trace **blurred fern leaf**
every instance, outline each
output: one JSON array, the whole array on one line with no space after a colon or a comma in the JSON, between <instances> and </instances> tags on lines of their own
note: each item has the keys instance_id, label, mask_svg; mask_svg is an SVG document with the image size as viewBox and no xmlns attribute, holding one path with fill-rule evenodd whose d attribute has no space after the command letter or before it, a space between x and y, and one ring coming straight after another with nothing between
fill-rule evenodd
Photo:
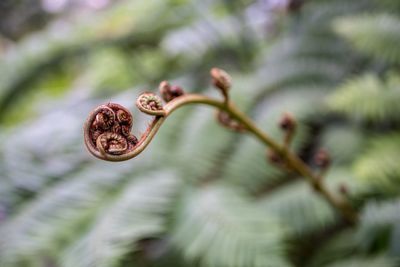
<instances>
[{"instance_id":1,"label":"blurred fern leaf","mask_svg":"<svg viewBox=\"0 0 400 267\"><path fill-rule=\"evenodd\" d=\"M359 50L375 57L380 58L389 62L398 63L400 62L400 52L399 48L400 38L400 20L397 16L386 14L367 14L362 15L340 18L335 21L333 25L336 32L348 40Z\"/></svg>"},{"instance_id":2,"label":"blurred fern leaf","mask_svg":"<svg viewBox=\"0 0 400 267\"><path fill-rule=\"evenodd\" d=\"M260 213L236 192L217 185L211 185L203 188L189 190L184 196L178 215L178 219L174 227L172 238L177 247L182 251L186 259L199 262L201 266L217 266L242 267L262 266L281 267L290 265L283 257L284 249L283 242L284 230L273 216Z\"/></svg>"},{"instance_id":3,"label":"blurred fern leaf","mask_svg":"<svg viewBox=\"0 0 400 267\"><path fill-rule=\"evenodd\" d=\"M332 110L342 113L350 117L375 122L387 120L398 120L400 116L400 107L398 104L400 100L400 77L393 75L389 75L385 81L381 81L376 75L369 73L352 79L340 86L328 99L328 103Z\"/></svg>"},{"instance_id":4,"label":"blurred fern leaf","mask_svg":"<svg viewBox=\"0 0 400 267\"><path fill-rule=\"evenodd\" d=\"M400 180L400 166L399 162L400 154L400 136L396 134L389 135L373 138L370 143L365 149L365 153L357 158L354 164L355 173L362 179L369 184L391 187L399 184Z\"/></svg>"},{"instance_id":5,"label":"blurred fern leaf","mask_svg":"<svg viewBox=\"0 0 400 267\"><path fill-rule=\"evenodd\" d=\"M159 172L146 174L144 178L135 179L113 202L98 217L95 224L88 233L69 248L67 250L63 258L63 262L62 266L69 267L88 267L117 266L126 254L135 251L136 241L147 238L154 238L165 232L166 228L166 215L171 209L171 205L180 183L174 175L169 175L165 172Z\"/></svg>"}]
</instances>

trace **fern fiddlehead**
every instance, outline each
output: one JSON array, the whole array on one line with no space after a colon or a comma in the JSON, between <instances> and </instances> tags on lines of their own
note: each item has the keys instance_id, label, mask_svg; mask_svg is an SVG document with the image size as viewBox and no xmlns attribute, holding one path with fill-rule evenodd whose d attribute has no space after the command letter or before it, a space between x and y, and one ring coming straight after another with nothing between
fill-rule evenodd
<instances>
[{"instance_id":1,"label":"fern fiddlehead","mask_svg":"<svg viewBox=\"0 0 400 267\"><path fill-rule=\"evenodd\" d=\"M215 87L219 89L224 97L223 101L197 94L187 94L179 87L174 87L165 81L160 84L159 88L163 98L167 103L163 105L161 98L154 93L146 92L137 97L136 105L140 111L154 117L144 134L138 140L130 131L133 124L133 119L131 113L123 107L117 104L109 103L98 107L91 112L84 126L84 140L89 151L95 156L101 159L111 161L123 161L136 157L147 147L167 117L174 111L180 107L191 104L201 104L211 106L218 110L217 120L224 126L236 131L245 131L254 136L267 146L283 166L289 170L297 173L304 177L314 189L328 201L342 216L348 223L355 224L358 219L358 215L346 197L332 194L323 183L322 175L327 170L328 164L324 166L322 173L316 173L301 159L288 148L295 132L296 122L291 115L285 114L280 124L281 129L285 132L285 138L283 144L277 142L264 132L245 114L240 111L229 99L229 89L231 85L230 76L223 70L213 68L210 73Z\"/></svg>"},{"instance_id":2,"label":"fern fiddlehead","mask_svg":"<svg viewBox=\"0 0 400 267\"><path fill-rule=\"evenodd\" d=\"M119 104L111 103L99 106L90 113L84 125L84 139L86 146L91 154L100 159L111 161L123 161L134 157L144 150L149 143L156 132L163 122L165 114L161 100L158 96L152 93L143 93L138 98L136 104L139 110L146 114L154 116L153 120L150 124L145 132L139 141L135 135L130 132L133 125L133 116L128 110Z\"/></svg>"},{"instance_id":3,"label":"fern fiddlehead","mask_svg":"<svg viewBox=\"0 0 400 267\"><path fill-rule=\"evenodd\" d=\"M136 105L140 111L149 115L158 116L165 116L165 113L161 99L156 95L152 93L148 92L142 94L137 98Z\"/></svg>"},{"instance_id":4,"label":"fern fiddlehead","mask_svg":"<svg viewBox=\"0 0 400 267\"><path fill-rule=\"evenodd\" d=\"M138 142L137 138L130 131L132 127L133 121L131 113L121 105L113 103L107 103L109 104L102 105L93 110L89 116L85 124L85 143L89 151L94 155L101 158L104 155L109 155L111 158L126 153L131 150Z\"/></svg>"}]
</instances>

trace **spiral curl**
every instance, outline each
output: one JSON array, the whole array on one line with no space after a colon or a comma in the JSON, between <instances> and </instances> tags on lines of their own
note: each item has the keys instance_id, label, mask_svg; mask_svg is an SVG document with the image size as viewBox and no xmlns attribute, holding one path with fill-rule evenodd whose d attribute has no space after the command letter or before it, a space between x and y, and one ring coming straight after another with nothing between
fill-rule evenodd
<instances>
[{"instance_id":1,"label":"spiral curl","mask_svg":"<svg viewBox=\"0 0 400 267\"><path fill-rule=\"evenodd\" d=\"M131 113L121 105L113 103L108 103L108 104L97 107L89 116L85 124L85 143L89 151L94 155L101 158L107 155L119 155L127 153L137 145L138 141L136 137L130 132L133 124L133 119Z\"/></svg>"},{"instance_id":2,"label":"spiral curl","mask_svg":"<svg viewBox=\"0 0 400 267\"><path fill-rule=\"evenodd\" d=\"M150 142L165 119L166 115L161 99L156 95L152 93L143 93L137 99L136 104L141 112L154 116L154 118L143 135L138 139L131 131L133 124L133 119L132 115L127 109L120 105L115 103L109 103L98 107L91 112L84 126L84 135L85 145L91 154L98 158L109 161L122 161L130 159L141 153Z\"/></svg>"},{"instance_id":3,"label":"spiral curl","mask_svg":"<svg viewBox=\"0 0 400 267\"><path fill-rule=\"evenodd\" d=\"M162 100L159 96L151 92L142 93L136 100L136 105L140 111L146 114L154 116L153 120L139 139L130 132L133 124L133 118L131 114L127 109L116 103L109 103L98 107L90 113L84 127L84 138L86 146L90 153L98 158L109 161L124 161L135 157L143 151L151 141L169 114L181 106L192 103L206 103L221 109L218 118L222 125L240 132L246 129L237 121L233 119L226 113L221 110L226 107L227 96L224 103L204 96L193 94L187 94L180 86L171 86L166 80L160 83L159 90L166 104L164 107ZM229 87L230 79L224 71L219 69L214 69L211 73L220 75L226 90Z\"/></svg>"},{"instance_id":4,"label":"spiral curl","mask_svg":"<svg viewBox=\"0 0 400 267\"><path fill-rule=\"evenodd\" d=\"M228 97L226 96L224 102L214 100L204 96L192 94L186 94L182 88L178 86L171 86L166 80L160 83L159 90L166 104L164 107L162 100L159 96L151 92L142 93L136 100L136 105L140 111L146 114L154 116L153 120L139 139L130 132L133 125L133 118L131 114L127 109L120 105L115 103L109 103L98 107L91 113L86 121L84 128L84 137L86 146L91 154L100 159L111 161L122 161L130 159L141 153L151 141L169 114L181 106L192 103L206 103L216 107L221 110L218 115L218 120L225 126L233 130L240 131L244 131L245 127L240 123L232 118L229 114L223 111L227 106ZM230 86L230 78L227 73L220 69L214 68L211 73L217 85L225 90L225 95Z\"/></svg>"},{"instance_id":5,"label":"spiral curl","mask_svg":"<svg viewBox=\"0 0 400 267\"><path fill-rule=\"evenodd\" d=\"M153 93L147 92L141 94L138 98L136 102L136 104L140 111L141 111L149 115L158 116L165 116L165 112L163 107L162 100L158 96Z\"/></svg>"}]
</instances>

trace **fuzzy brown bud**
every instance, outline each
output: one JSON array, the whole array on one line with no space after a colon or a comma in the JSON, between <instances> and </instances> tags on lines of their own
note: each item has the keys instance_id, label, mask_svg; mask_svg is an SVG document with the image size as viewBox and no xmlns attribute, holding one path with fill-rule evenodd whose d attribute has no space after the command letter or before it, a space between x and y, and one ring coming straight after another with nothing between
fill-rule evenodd
<instances>
[{"instance_id":1,"label":"fuzzy brown bud","mask_svg":"<svg viewBox=\"0 0 400 267\"><path fill-rule=\"evenodd\" d=\"M184 95L185 92L184 91L180 86L175 85L171 85L167 82L169 81L162 81L159 86L159 90L164 101L168 102L180 96Z\"/></svg>"},{"instance_id":2,"label":"fuzzy brown bud","mask_svg":"<svg viewBox=\"0 0 400 267\"><path fill-rule=\"evenodd\" d=\"M296 127L296 121L293 116L289 113L285 113L282 117L279 123L280 128L285 131L288 132L293 131Z\"/></svg>"},{"instance_id":3,"label":"fuzzy brown bud","mask_svg":"<svg viewBox=\"0 0 400 267\"><path fill-rule=\"evenodd\" d=\"M227 98L228 94L228 90L230 89L231 85L231 78L229 74L225 71L221 69L217 68L213 68L210 70L210 74L212 78L212 82L215 87L221 90L225 98Z\"/></svg>"},{"instance_id":4,"label":"fuzzy brown bud","mask_svg":"<svg viewBox=\"0 0 400 267\"><path fill-rule=\"evenodd\" d=\"M325 149L321 149L315 154L314 159L314 161L316 165L322 168L326 168L330 166L331 161L330 157L328 153Z\"/></svg>"}]
</instances>

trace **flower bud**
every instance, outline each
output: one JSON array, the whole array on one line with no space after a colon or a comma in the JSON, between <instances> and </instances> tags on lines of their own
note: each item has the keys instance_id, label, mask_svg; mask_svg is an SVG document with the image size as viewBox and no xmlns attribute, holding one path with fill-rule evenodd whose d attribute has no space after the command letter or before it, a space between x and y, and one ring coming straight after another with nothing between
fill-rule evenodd
<instances>
[{"instance_id":1,"label":"flower bud","mask_svg":"<svg viewBox=\"0 0 400 267\"><path fill-rule=\"evenodd\" d=\"M169 81L162 81L159 86L159 90L164 101L168 102L184 94L184 90L179 86L173 85L172 86L167 82Z\"/></svg>"},{"instance_id":2,"label":"flower bud","mask_svg":"<svg viewBox=\"0 0 400 267\"><path fill-rule=\"evenodd\" d=\"M289 113L285 113L282 117L279 123L280 128L285 131L288 132L289 132L293 131L296 127L296 121L293 116Z\"/></svg>"},{"instance_id":3,"label":"flower bud","mask_svg":"<svg viewBox=\"0 0 400 267\"><path fill-rule=\"evenodd\" d=\"M227 97L228 93L229 88L230 90L231 84L231 78L229 74L223 70L218 68L212 68L210 72L210 74L212 78L213 85L217 88L221 90L224 96Z\"/></svg>"}]
</instances>

